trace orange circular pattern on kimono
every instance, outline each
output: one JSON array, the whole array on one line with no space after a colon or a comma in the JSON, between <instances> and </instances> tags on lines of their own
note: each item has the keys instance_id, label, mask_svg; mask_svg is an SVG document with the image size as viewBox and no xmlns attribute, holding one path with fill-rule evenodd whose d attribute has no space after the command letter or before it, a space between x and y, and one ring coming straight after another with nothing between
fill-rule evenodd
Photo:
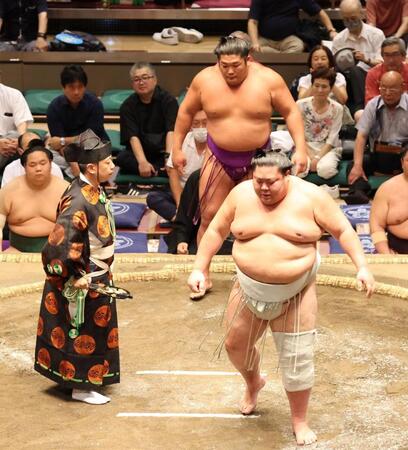
<instances>
[{"instance_id":1,"label":"orange circular pattern on kimono","mask_svg":"<svg viewBox=\"0 0 408 450\"><path fill-rule=\"evenodd\" d=\"M113 348L117 348L119 343L118 332L118 328L114 328L108 333L107 344L108 348L113 349Z\"/></svg>"},{"instance_id":2,"label":"orange circular pattern on kimono","mask_svg":"<svg viewBox=\"0 0 408 450\"><path fill-rule=\"evenodd\" d=\"M92 299L95 299L99 297L100 295L97 291L91 290L89 290L88 293L88 297Z\"/></svg>"},{"instance_id":3,"label":"orange circular pattern on kimono","mask_svg":"<svg viewBox=\"0 0 408 450\"><path fill-rule=\"evenodd\" d=\"M75 366L70 362L66 360L62 360L59 365L59 373L62 375L63 379L72 379L75 375Z\"/></svg>"},{"instance_id":4,"label":"orange circular pattern on kimono","mask_svg":"<svg viewBox=\"0 0 408 450\"><path fill-rule=\"evenodd\" d=\"M65 235L64 227L60 224L56 224L54 227L53 231L51 233L48 238L48 243L53 246L57 246L61 244L63 242Z\"/></svg>"},{"instance_id":5,"label":"orange circular pattern on kimono","mask_svg":"<svg viewBox=\"0 0 408 450\"><path fill-rule=\"evenodd\" d=\"M107 360L104 360L104 365L103 363L104 370L103 375L105 375L109 373L109 368L110 368L109 364Z\"/></svg>"},{"instance_id":6,"label":"orange circular pattern on kimono","mask_svg":"<svg viewBox=\"0 0 408 450\"><path fill-rule=\"evenodd\" d=\"M63 329L60 327L55 327L51 332L51 341L54 347L58 349L64 348L63 347L65 343L65 335Z\"/></svg>"},{"instance_id":7,"label":"orange circular pattern on kimono","mask_svg":"<svg viewBox=\"0 0 408 450\"><path fill-rule=\"evenodd\" d=\"M72 202L72 197L71 195L67 195L61 199L59 205L58 210L60 214L62 213L70 207Z\"/></svg>"},{"instance_id":8,"label":"orange circular pattern on kimono","mask_svg":"<svg viewBox=\"0 0 408 450\"><path fill-rule=\"evenodd\" d=\"M84 245L83 243L72 243L70 248L69 251L68 256L71 260L76 261L80 259L82 254L82 252Z\"/></svg>"},{"instance_id":9,"label":"orange circular pattern on kimono","mask_svg":"<svg viewBox=\"0 0 408 450\"><path fill-rule=\"evenodd\" d=\"M87 201L93 205L96 205L99 199L99 192L94 187L90 185L87 185L81 188L81 190L82 194Z\"/></svg>"},{"instance_id":10,"label":"orange circular pattern on kimono","mask_svg":"<svg viewBox=\"0 0 408 450\"><path fill-rule=\"evenodd\" d=\"M72 222L75 228L76 228L81 231L86 230L88 226L87 216L86 215L84 211L76 211L73 216L72 218Z\"/></svg>"},{"instance_id":11,"label":"orange circular pattern on kimono","mask_svg":"<svg viewBox=\"0 0 408 450\"><path fill-rule=\"evenodd\" d=\"M37 336L41 336L43 332L44 328L44 322L41 316L39 316L37 328Z\"/></svg>"},{"instance_id":12,"label":"orange circular pattern on kimono","mask_svg":"<svg viewBox=\"0 0 408 450\"><path fill-rule=\"evenodd\" d=\"M110 234L111 234L108 220L106 216L99 216L98 219L97 226L97 230L99 234L102 238L106 238L110 236Z\"/></svg>"},{"instance_id":13,"label":"orange circular pattern on kimono","mask_svg":"<svg viewBox=\"0 0 408 450\"><path fill-rule=\"evenodd\" d=\"M96 384L102 384L104 371L105 370L104 365L100 364L91 367L88 372L88 378L91 383Z\"/></svg>"},{"instance_id":14,"label":"orange circular pattern on kimono","mask_svg":"<svg viewBox=\"0 0 408 450\"><path fill-rule=\"evenodd\" d=\"M45 302L44 303L46 308L49 313L54 315L58 313L58 304L54 293L53 292L49 292L46 296L45 298Z\"/></svg>"},{"instance_id":15,"label":"orange circular pattern on kimono","mask_svg":"<svg viewBox=\"0 0 408 450\"><path fill-rule=\"evenodd\" d=\"M94 338L88 335L79 335L74 341L74 348L77 353L82 354L88 355L93 353L95 351L96 345Z\"/></svg>"},{"instance_id":16,"label":"orange circular pattern on kimono","mask_svg":"<svg viewBox=\"0 0 408 450\"><path fill-rule=\"evenodd\" d=\"M111 310L109 306L105 305L100 307L95 311L94 316L94 320L95 324L101 327L106 327L108 324L111 318Z\"/></svg>"},{"instance_id":17,"label":"orange circular pattern on kimono","mask_svg":"<svg viewBox=\"0 0 408 450\"><path fill-rule=\"evenodd\" d=\"M48 369L50 366L51 362L51 358L49 353L47 349L43 348L41 348L38 352L37 357L38 363L43 366L44 366Z\"/></svg>"}]
</instances>

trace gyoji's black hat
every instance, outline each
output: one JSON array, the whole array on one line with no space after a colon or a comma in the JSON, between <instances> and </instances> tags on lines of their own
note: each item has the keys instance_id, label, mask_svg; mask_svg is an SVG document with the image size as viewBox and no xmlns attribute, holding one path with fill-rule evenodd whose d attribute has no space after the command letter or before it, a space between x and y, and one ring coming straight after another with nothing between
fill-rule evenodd
<instances>
[{"instance_id":1,"label":"gyoji's black hat","mask_svg":"<svg viewBox=\"0 0 408 450\"><path fill-rule=\"evenodd\" d=\"M67 162L76 162L79 164L84 164L97 163L111 156L111 142L104 142L90 129L89 129L79 135L78 142L67 145L64 151L64 156Z\"/></svg>"}]
</instances>

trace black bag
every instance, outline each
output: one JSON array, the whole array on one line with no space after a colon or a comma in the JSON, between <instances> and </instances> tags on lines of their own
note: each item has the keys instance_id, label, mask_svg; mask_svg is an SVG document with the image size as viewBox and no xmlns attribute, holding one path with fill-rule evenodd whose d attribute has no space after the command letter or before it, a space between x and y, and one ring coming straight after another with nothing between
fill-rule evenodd
<instances>
[{"instance_id":1,"label":"black bag","mask_svg":"<svg viewBox=\"0 0 408 450\"><path fill-rule=\"evenodd\" d=\"M78 31L74 31L64 30L61 34L69 37L70 35L74 38L79 38L83 41L77 44L78 43L69 42L58 39L57 35L49 44L49 49L52 51L76 51L95 52L106 51L104 44L93 35L89 33Z\"/></svg>"},{"instance_id":2,"label":"black bag","mask_svg":"<svg viewBox=\"0 0 408 450\"><path fill-rule=\"evenodd\" d=\"M305 44L305 51L309 51L315 46L320 44L322 40L329 40L330 38L326 28L319 24L318 22L305 19L300 21L296 34Z\"/></svg>"}]
</instances>

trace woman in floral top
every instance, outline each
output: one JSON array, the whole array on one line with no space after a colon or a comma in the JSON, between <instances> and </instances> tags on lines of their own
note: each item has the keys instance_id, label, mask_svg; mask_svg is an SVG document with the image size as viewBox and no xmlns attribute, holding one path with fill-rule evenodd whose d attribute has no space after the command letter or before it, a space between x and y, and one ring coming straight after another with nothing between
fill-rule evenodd
<instances>
[{"instance_id":1,"label":"woman in floral top","mask_svg":"<svg viewBox=\"0 0 408 450\"><path fill-rule=\"evenodd\" d=\"M310 165L309 172L316 172L321 177L327 179L336 175L338 171L338 163L341 157L342 150L340 146L339 132L342 125L343 107L337 102L329 98L337 74L331 69L324 68L312 71L312 96L297 101L297 103L302 115L304 122L306 140L308 147ZM306 172L301 176L307 176Z\"/></svg>"}]
</instances>

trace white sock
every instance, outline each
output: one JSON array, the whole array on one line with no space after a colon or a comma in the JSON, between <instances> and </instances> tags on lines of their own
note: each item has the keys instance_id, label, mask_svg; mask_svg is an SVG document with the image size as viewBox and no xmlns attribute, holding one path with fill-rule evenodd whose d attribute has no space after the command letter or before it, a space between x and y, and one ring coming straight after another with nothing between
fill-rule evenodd
<instances>
[{"instance_id":1,"label":"white sock","mask_svg":"<svg viewBox=\"0 0 408 450\"><path fill-rule=\"evenodd\" d=\"M95 391L82 390L78 389L73 389L72 394L72 399L84 402L90 404L99 405L108 403L110 400L110 398L99 393Z\"/></svg>"}]
</instances>

